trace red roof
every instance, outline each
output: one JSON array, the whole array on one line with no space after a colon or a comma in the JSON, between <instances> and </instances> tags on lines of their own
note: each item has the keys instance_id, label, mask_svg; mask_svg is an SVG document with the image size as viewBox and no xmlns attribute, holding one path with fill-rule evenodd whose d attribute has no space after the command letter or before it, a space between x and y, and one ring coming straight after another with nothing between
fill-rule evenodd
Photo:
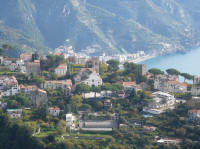
<instances>
[{"instance_id":1,"label":"red roof","mask_svg":"<svg viewBox=\"0 0 200 149\"><path fill-rule=\"evenodd\" d=\"M49 110L60 110L60 108L58 107L50 107Z\"/></svg>"},{"instance_id":2,"label":"red roof","mask_svg":"<svg viewBox=\"0 0 200 149\"><path fill-rule=\"evenodd\" d=\"M67 65L65 64L60 64L59 66L54 69L66 69Z\"/></svg>"},{"instance_id":3,"label":"red roof","mask_svg":"<svg viewBox=\"0 0 200 149\"><path fill-rule=\"evenodd\" d=\"M46 83L57 84L63 84L72 86L72 82L69 78L68 80L54 80L46 81Z\"/></svg>"},{"instance_id":4,"label":"red roof","mask_svg":"<svg viewBox=\"0 0 200 149\"><path fill-rule=\"evenodd\" d=\"M105 103L111 103L111 100L108 99L103 102Z\"/></svg>"},{"instance_id":5,"label":"red roof","mask_svg":"<svg viewBox=\"0 0 200 149\"><path fill-rule=\"evenodd\" d=\"M187 84L186 83L182 83L177 81L167 81L167 83L175 85L178 85L183 87L187 87Z\"/></svg>"},{"instance_id":6,"label":"red roof","mask_svg":"<svg viewBox=\"0 0 200 149\"><path fill-rule=\"evenodd\" d=\"M120 84L122 84L124 86L137 86L136 82L120 82Z\"/></svg>"},{"instance_id":7,"label":"red roof","mask_svg":"<svg viewBox=\"0 0 200 149\"><path fill-rule=\"evenodd\" d=\"M21 88L23 88L26 89L24 88L29 89L35 89L39 88L35 85L31 85L25 86L21 84L20 87Z\"/></svg>"},{"instance_id":8,"label":"red roof","mask_svg":"<svg viewBox=\"0 0 200 149\"><path fill-rule=\"evenodd\" d=\"M200 114L200 110L194 109L193 110L189 110L190 113Z\"/></svg>"}]
</instances>

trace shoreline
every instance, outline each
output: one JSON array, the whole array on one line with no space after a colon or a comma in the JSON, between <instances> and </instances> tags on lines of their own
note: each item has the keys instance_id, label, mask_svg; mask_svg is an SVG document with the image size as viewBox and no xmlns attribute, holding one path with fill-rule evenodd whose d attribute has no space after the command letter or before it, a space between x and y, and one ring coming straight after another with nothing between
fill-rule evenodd
<instances>
[{"instance_id":1,"label":"shoreline","mask_svg":"<svg viewBox=\"0 0 200 149\"><path fill-rule=\"evenodd\" d=\"M134 60L128 62L138 63L137 64L145 61L156 57L156 55L148 55L141 57Z\"/></svg>"}]
</instances>

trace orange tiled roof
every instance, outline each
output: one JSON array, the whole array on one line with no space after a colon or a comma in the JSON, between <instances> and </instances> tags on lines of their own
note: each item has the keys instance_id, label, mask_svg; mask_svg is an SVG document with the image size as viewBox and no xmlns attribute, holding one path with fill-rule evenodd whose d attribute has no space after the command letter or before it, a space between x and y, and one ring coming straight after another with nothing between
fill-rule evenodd
<instances>
[{"instance_id":1,"label":"orange tiled roof","mask_svg":"<svg viewBox=\"0 0 200 149\"><path fill-rule=\"evenodd\" d=\"M49 110L60 110L60 108L58 107L50 107Z\"/></svg>"},{"instance_id":2,"label":"orange tiled roof","mask_svg":"<svg viewBox=\"0 0 200 149\"><path fill-rule=\"evenodd\" d=\"M31 85L25 86L21 84L20 87L21 88L22 88L26 89L24 88L29 89L37 89L37 86L35 85Z\"/></svg>"},{"instance_id":3,"label":"orange tiled roof","mask_svg":"<svg viewBox=\"0 0 200 149\"><path fill-rule=\"evenodd\" d=\"M69 78L68 80L52 80L46 81L46 83L50 83L61 84L72 85L72 82Z\"/></svg>"},{"instance_id":4,"label":"orange tiled roof","mask_svg":"<svg viewBox=\"0 0 200 149\"><path fill-rule=\"evenodd\" d=\"M189 112L193 113L200 114L200 110L194 109L193 110L189 110Z\"/></svg>"},{"instance_id":5,"label":"orange tiled roof","mask_svg":"<svg viewBox=\"0 0 200 149\"><path fill-rule=\"evenodd\" d=\"M67 65L65 64L60 64L59 66L54 69L66 69Z\"/></svg>"},{"instance_id":6,"label":"orange tiled roof","mask_svg":"<svg viewBox=\"0 0 200 149\"><path fill-rule=\"evenodd\" d=\"M187 84L186 83L182 83L177 81L167 81L167 83L181 86L186 87L187 87Z\"/></svg>"},{"instance_id":7,"label":"orange tiled roof","mask_svg":"<svg viewBox=\"0 0 200 149\"><path fill-rule=\"evenodd\" d=\"M118 82L124 86L137 86L136 82Z\"/></svg>"}]
</instances>

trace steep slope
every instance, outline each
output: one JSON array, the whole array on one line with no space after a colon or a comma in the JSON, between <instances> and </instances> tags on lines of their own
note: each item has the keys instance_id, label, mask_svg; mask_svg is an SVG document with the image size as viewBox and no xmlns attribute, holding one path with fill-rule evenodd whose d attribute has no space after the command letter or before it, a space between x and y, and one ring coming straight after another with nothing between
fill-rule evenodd
<instances>
[{"instance_id":1,"label":"steep slope","mask_svg":"<svg viewBox=\"0 0 200 149\"><path fill-rule=\"evenodd\" d=\"M200 30L198 27L200 23L197 19L200 19L200 14L198 10L200 7L198 0L194 0L192 3L185 0L112 0L61 0L57 1L53 0L2 0L0 7L0 31L3 32L5 37L4 36L3 40L0 33L1 43L5 42L14 42L18 45L22 45L31 49L46 49L45 45L51 48L54 48L65 43L73 45L77 51L83 50L94 46L99 48L95 53L98 54L102 53L103 51L111 54L121 52L133 52L139 50L161 54L171 53L180 51L184 51L189 48L195 47L200 45L200 39L199 34ZM11 29L10 34L13 32L16 38L12 38L9 33L5 28ZM24 42L19 42L22 37Z\"/></svg>"},{"instance_id":2,"label":"steep slope","mask_svg":"<svg viewBox=\"0 0 200 149\"><path fill-rule=\"evenodd\" d=\"M31 0L1 0L0 11L0 33L1 31L0 38L0 44L5 43L9 43L15 45L18 49L23 50L32 50L30 51L41 50L46 51L50 48L44 45L43 40L44 42L43 37L41 33L40 34L40 29L38 28L34 18L35 12L35 7L32 3Z\"/></svg>"}]
</instances>

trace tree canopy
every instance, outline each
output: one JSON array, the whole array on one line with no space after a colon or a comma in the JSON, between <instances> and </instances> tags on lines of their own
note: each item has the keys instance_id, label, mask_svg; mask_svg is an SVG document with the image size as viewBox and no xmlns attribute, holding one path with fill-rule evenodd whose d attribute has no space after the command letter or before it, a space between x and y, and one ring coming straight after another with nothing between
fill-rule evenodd
<instances>
[{"instance_id":1,"label":"tree canopy","mask_svg":"<svg viewBox=\"0 0 200 149\"><path fill-rule=\"evenodd\" d=\"M184 76L184 83L185 81L186 80L193 80L194 76L187 73L182 73L180 74L183 78Z\"/></svg>"},{"instance_id":2,"label":"tree canopy","mask_svg":"<svg viewBox=\"0 0 200 149\"><path fill-rule=\"evenodd\" d=\"M153 68L149 70L149 72L155 75L164 74L164 72L159 69L155 68Z\"/></svg>"},{"instance_id":3,"label":"tree canopy","mask_svg":"<svg viewBox=\"0 0 200 149\"><path fill-rule=\"evenodd\" d=\"M87 93L91 91L91 87L88 85L84 83L81 83L77 85L76 86L75 92L79 94L83 93Z\"/></svg>"},{"instance_id":4,"label":"tree canopy","mask_svg":"<svg viewBox=\"0 0 200 149\"><path fill-rule=\"evenodd\" d=\"M64 62L64 56L59 56L55 55L57 56L53 55L48 55L46 60L41 60L41 68L42 70L46 70L47 71L51 69L51 70L55 69L58 65Z\"/></svg>"},{"instance_id":5,"label":"tree canopy","mask_svg":"<svg viewBox=\"0 0 200 149\"><path fill-rule=\"evenodd\" d=\"M172 75L180 75L180 72L177 70L173 68L168 69L166 70L167 74Z\"/></svg>"},{"instance_id":6,"label":"tree canopy","mask_svg":"<svg viewBox=\"0 0 200 149\"><path fill-rule=\"evenodd\" d=\"M116 72L119 68L119 61L115 60L109 60L108 62L107 60L108 67L108 71L111 72Z\"/></svg>"}]
</instances>

